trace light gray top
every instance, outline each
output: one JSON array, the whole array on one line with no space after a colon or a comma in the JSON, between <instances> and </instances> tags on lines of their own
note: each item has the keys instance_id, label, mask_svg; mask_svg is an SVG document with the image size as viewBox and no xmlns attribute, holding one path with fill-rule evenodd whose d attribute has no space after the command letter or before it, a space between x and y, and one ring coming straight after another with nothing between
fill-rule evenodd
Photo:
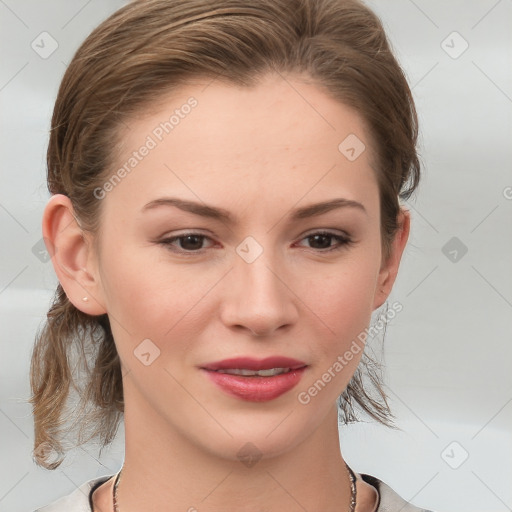
<instances>
[{"instance_id":1,"label":"light gray top","mask_svg":"<svg viewBox=\"0 0 512 512\"><path fill-rule=\"evenodd\" d=\"M91 499L92 492L103 483L116 475L106 475L87 481L70 494L59 499L48 505L38 509L34 512L92 512ZM432 511L417 507L406 501L402 498L392 489L378 478L362 473L356 475L368 483L376 488L379 495L379 503L376 512L432 512Z\"/></svg>"}]
</instances>

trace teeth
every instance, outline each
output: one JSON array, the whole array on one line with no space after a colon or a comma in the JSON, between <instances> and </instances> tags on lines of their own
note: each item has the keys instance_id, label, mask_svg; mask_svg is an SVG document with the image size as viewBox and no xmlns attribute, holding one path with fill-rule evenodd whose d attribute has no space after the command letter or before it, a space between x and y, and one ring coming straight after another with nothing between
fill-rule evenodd
<instances>
[{"instance_id":1,"label":"teeth","mask_svg":"<svg viewBox=\"0 0 512 512\"><path fill-rule=\"evenodd\" d=\"M291 368L274 368L256 371L244 369L230 369L216 370L221 373L225 373L234 375L249 376L263 376L261 377L273 376L289 372Z\"/></svg>"}]
</instances>

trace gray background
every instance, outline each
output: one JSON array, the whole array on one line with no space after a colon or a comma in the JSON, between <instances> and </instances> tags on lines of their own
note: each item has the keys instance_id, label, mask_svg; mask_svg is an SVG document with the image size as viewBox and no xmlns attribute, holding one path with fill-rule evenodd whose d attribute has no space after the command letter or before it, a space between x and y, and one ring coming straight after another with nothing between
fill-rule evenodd
<instances>
[{"instance_id":1,"label":"gray background","mask_svg":"<svg viewBox=\"0 0 512 512\"><path fill-rule=\"evenodd\" d=\"M405 308L389 323L385 338L386 386L402 433L369 422L340 429L342 452L355 470L378 476L413 504L441 512L503 511L512 509L512 378L510 369L512 357L512 148L512 2L508 0L457 1L429 0L388 0L368 2L382 18L398 57L406 71L416 99L421 125L422 182L418 194L405 204L412 213L412 231L395 287L388 302L400 301ZM32 459L33 424L29 404L29 360L35 332L41 326L57 282L51 263L36 256L41 243L41 218L48 196L45 180L45 156L50 118L60 79L75 50L96 25L124 3L119 0L61 1L0 0L2 63L0 78L1 123L0 144L1 157L0 220L2 247L0 273L0 511L26 512L69 493L88 479L118 471L123 458L123 429L111 448L100 456L94 448L73 450L59 469L50 472L36 466ZM59 47L44 59L30 45L46 30Z\"/></svg>"}]
</instances>

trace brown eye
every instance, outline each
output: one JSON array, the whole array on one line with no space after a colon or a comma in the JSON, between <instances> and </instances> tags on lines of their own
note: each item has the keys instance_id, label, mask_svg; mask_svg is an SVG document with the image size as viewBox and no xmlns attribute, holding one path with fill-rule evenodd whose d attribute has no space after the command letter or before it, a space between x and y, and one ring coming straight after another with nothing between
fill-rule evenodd
<instances>
[{"instance_id":1,"label":"brown eye","mask_svg":"<svg viewBox=\"0 0 512 512\"><path fill-rule=\"evenodd\" d=\"M308 240L311 248L319 250L321 252L327 252L341 249L348 245L352 243L352 240L348 237L329 232L323 232L319 232L313 233L304 238L303 240ZM337 242L338 246L331 246L333 240Z\"/></svg>"},{"instance_id":2,"label":"brown eye","mask_svg":"<svg viewBox=\"0 0 512 512\"><path fill-rule=\"evenodd\" d=\"M203 242L210 238L205 235L194 233L186 233L184 234L164 239L159 242L174 252L183 253L200 253L203 248ZM178 241L178 244L174 243Z\"/></svg>"}]
</instances>

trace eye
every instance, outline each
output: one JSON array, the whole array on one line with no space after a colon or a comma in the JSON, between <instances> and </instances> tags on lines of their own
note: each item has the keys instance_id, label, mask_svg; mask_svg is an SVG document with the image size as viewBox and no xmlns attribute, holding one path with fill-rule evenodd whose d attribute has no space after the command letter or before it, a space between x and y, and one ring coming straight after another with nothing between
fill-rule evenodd
<instances>
[{"instance_id":1,"label":"eye","mask_svg":"<svg viewBox=\"0 0 512 512\"><path fill-rule=\"evenodd\" d=\"M204 248L203 244L206 239L211 241L211 237L198 233L190 232L176 236L163 239L159 243L165 246L171 251L187 255L200 254ZM310 241L310 247L322 253L340 250L353 243L350 237L341 235L326 231L319 231L310 234L302 239ZM337 242L337 245L331 246L333 240Z\"/></svg>"},{"instance_id":2,"label":"eye","mask_svg":"<svg viewBox=\"0 0 512 512\"><path fill-rule=\"evenodd\" d=\"M309 240L313 245L312 249L317 249L321 252L328 252L333 251L340 250L353 243L353 241L350 237L346 236L342 236L331 232L323 231L319 231L310 234L302 240ZM337 241L338 245L333 247L330 245L333 239Z\"/></svg>"},{"instance_id":3,"label":"eye","mask_svg":"<svg viewBox=\"0 0 512 512\"><path fill-rule=\"evenodd\" d=\"M164 239L158 242L166 246L171 250L176 252L185 254L190 253L200 253L201 251L204 240L212 240L205 235L191 232L180 235ZM178 249L174 243L178 241L180 246Z\"/></svg>"}]
</instances>

